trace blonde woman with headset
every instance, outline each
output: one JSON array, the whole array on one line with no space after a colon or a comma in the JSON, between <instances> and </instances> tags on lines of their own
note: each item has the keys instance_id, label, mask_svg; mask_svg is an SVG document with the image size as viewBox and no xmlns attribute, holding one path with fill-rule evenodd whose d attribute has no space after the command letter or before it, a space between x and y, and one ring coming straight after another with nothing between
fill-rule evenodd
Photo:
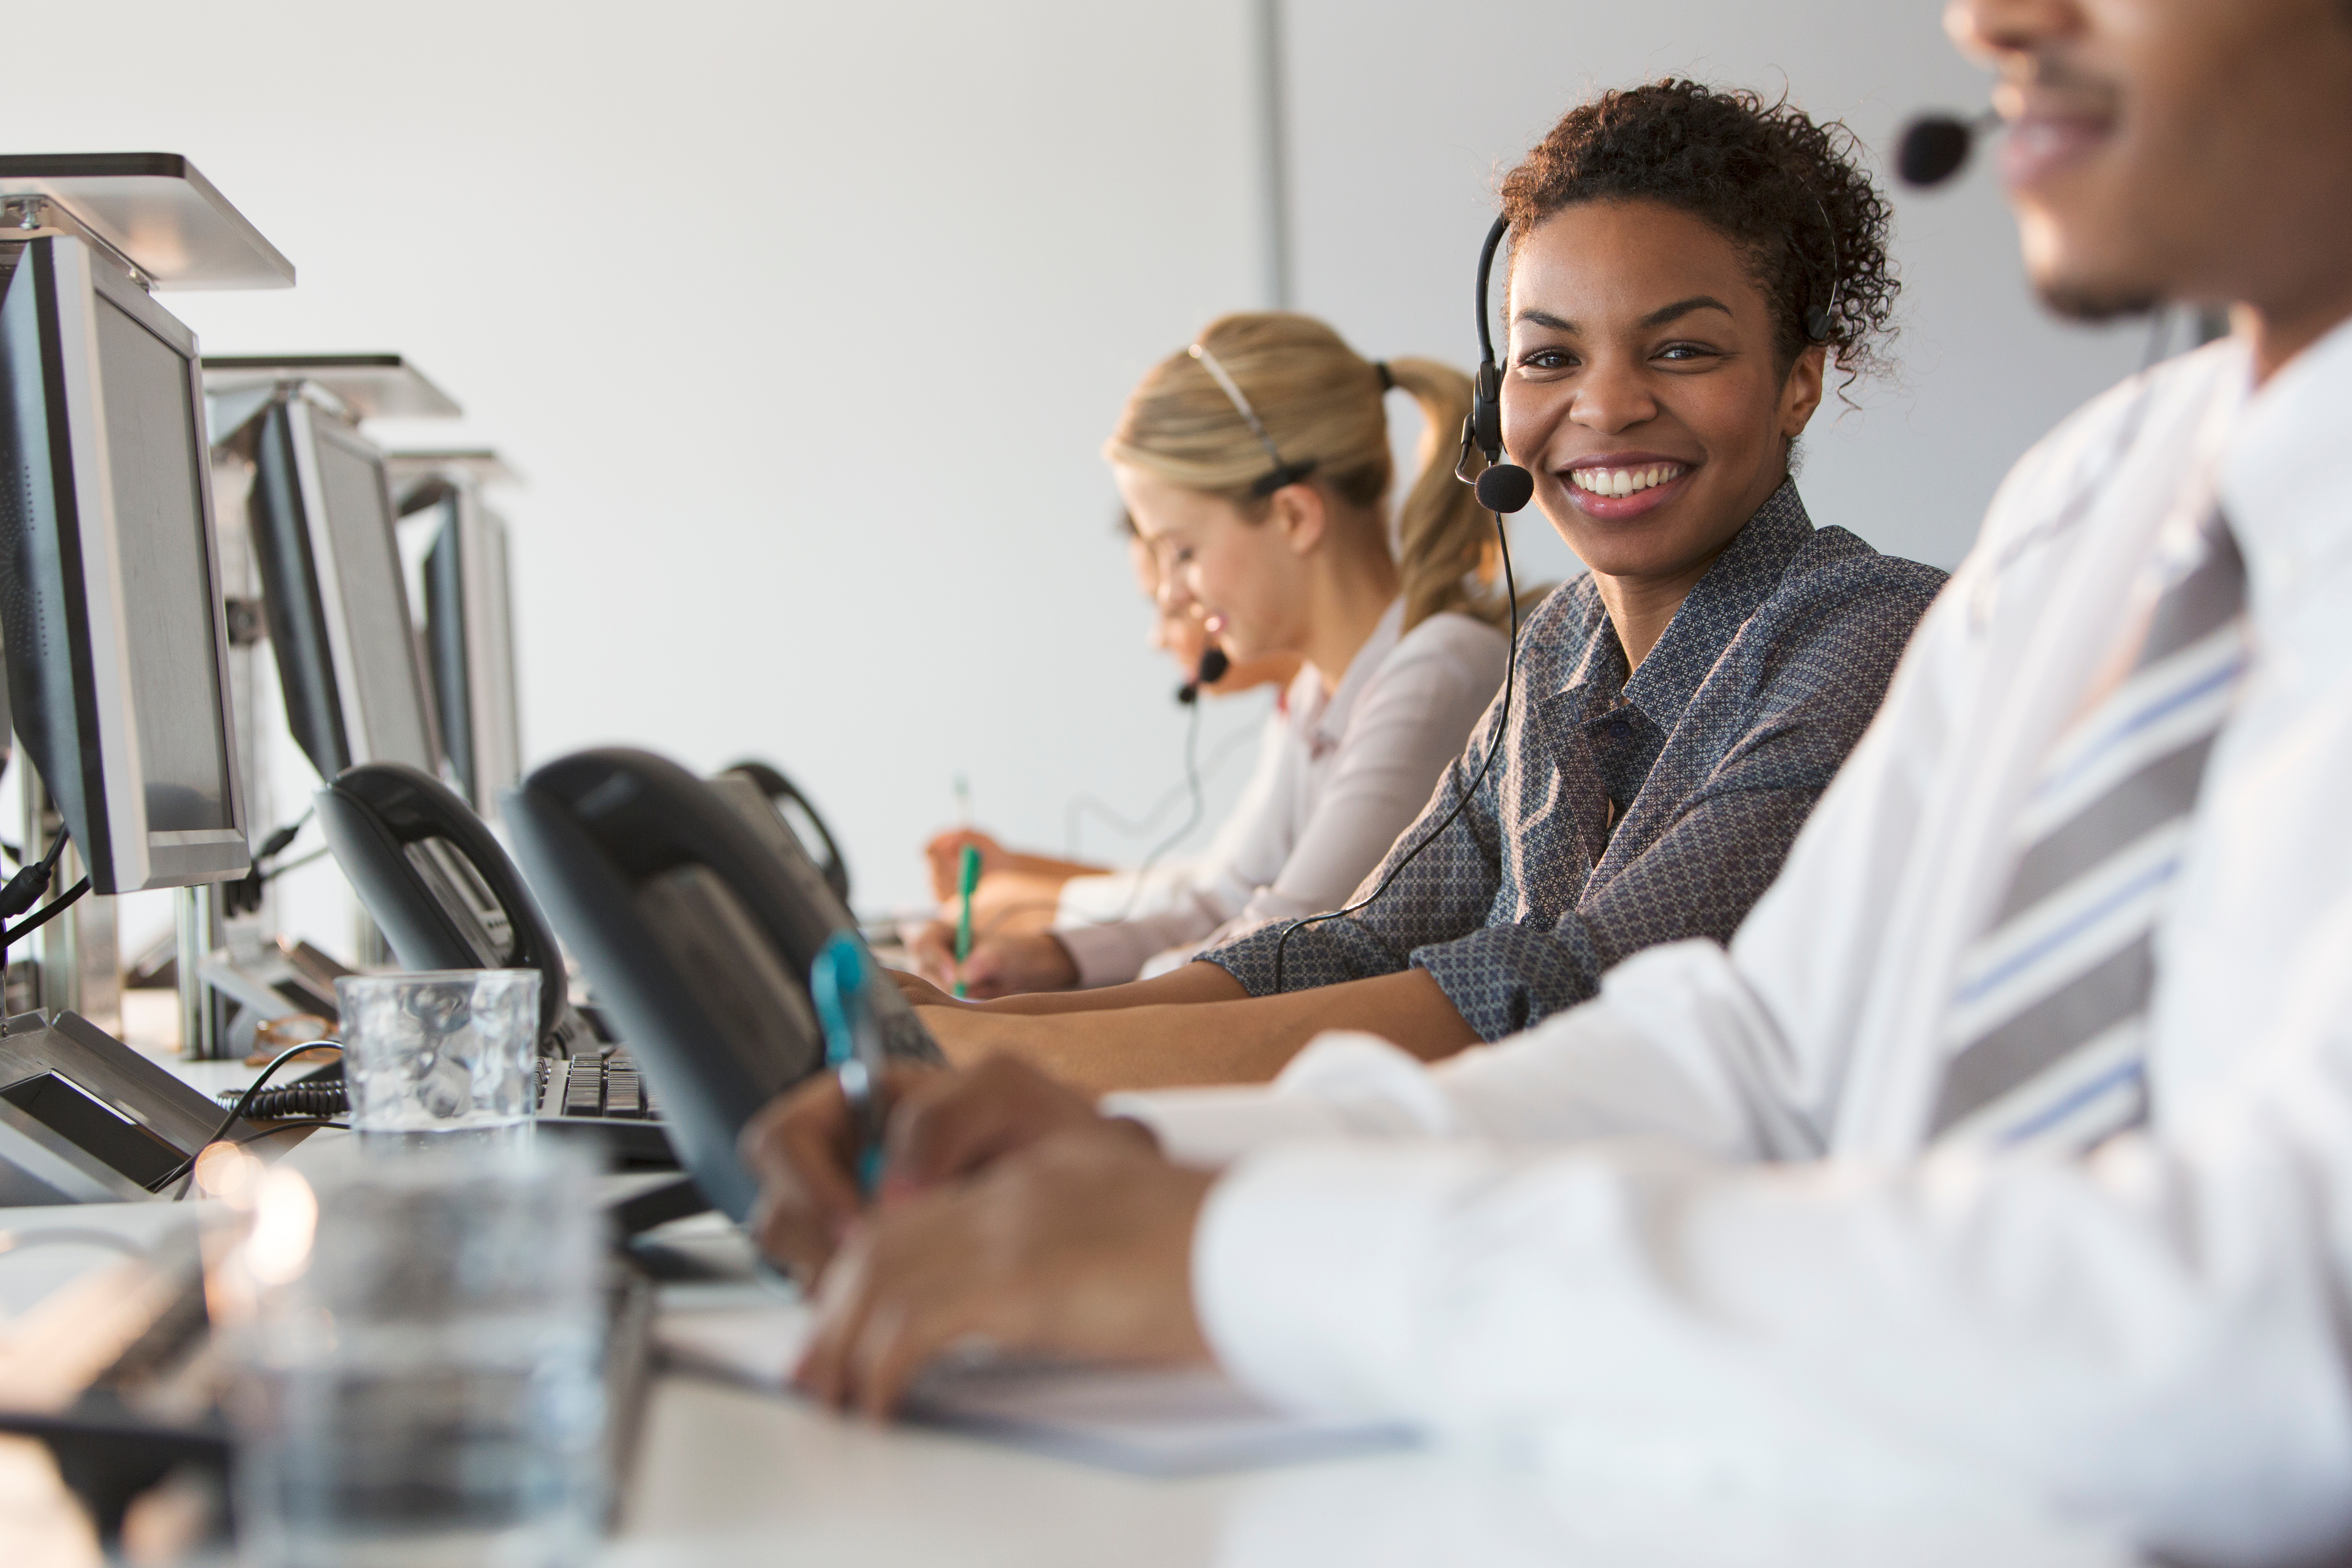
<instances>
[{"instance_id":1,"label":"blonde woman with headset","mask_svg":"<svg viewBox=\"0 0 2352 1568\"><path fill-rule=\"evenodd\" d=\"M1066 907L1053 931L992 937L976 948L961 973L974 996L1127 983L1266 921L1297 919L1342 901L1420 812L1500 686L1506 662L1505 605L1487 586L1492 529L1469 491L1452 479L1453 438L1470 403L1469 378L1433 361L1366 362L1325 323L1296 313L1247 313L1222 317L1143 378L1106 448L1139 536L1156 556L1163 612L1193 616L1237 665L1292 655L1301 660L1244 805L1185 884L1151 911L1102 921ZM1392 389L1414 397L1425 422L1421 469L1397 512L1393 549L1388 505L1393 476L1384 399ZM959 979L950 952L934 933L916 948L938 983Z\"/></svg>"},{"instance_id":2,"label":"blonde woman with headset","mask_svg":"<svg viewBox=\"0 0 2352 1568\"><path fill-rule=\"evenodd\" d=\"M983 999L1066 984L1070 956L1058 942L1034 939L1050 929L1123 923L1135 917L1155 916L1230 883L1234 856L1258 817L1278 761L1286 701L1279 700L1260 726L1250 776L1210 844L1196 856L1150 856L1141 866L1123 868L1011 848L978 827L956 827L939 833L923 847L940 913L908 931L907 942L918 972L943 986L962 980L970 996ZM1182 672L1180 704L1232 697L1269 686L1285 694L1304 663L1294 652L1234 661L1208 636L1188 598L1165 593L1157 555L1123 510L1119 521L1139 589L1153 608L1150 642ZM958 886L962 851L968 845L981 855L982 866L972 901L972 930L978 939L961 967L954 958L960 911ZM1192 954L1189 947L1142 966L1145 977ZM1218 764L1202 763L1203 775Z\"/></svg>"}]
</instances>

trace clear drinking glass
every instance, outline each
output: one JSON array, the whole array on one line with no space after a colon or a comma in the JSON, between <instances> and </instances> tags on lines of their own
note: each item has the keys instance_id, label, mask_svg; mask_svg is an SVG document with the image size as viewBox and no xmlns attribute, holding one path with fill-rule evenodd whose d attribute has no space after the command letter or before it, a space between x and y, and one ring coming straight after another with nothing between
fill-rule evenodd
<instances>
[{"instance_id":1,"label":"clear drinking glass","mask_svg":"<svg viewBox=\"0 0 2352 1568\"><path fill-rule=\"evenodd\" d=\"M480 970L345 976L336 981L352 1127L371 1145L436 1142L454 1134L472 1142L527 1142L535 1105L539 973L532 970Z\"/></svg>"},{"instance_id":2,"label":"clear drinking glass","mask_svg":"<svg viewBox=\"0 0 2352 1568\"><path fill-rule=\"evenodd\" d=\"M241 1245L215 1268L235 1276L248 1314L224 1329L236 1372L230 1407L237 1428L237 1532L241 1559L258 1568L568 1568L593 1557L604 1501L601 1241L589 1165L570 1150L456 1148L346 1160L308 1175L280 1165L258 1178Z\"/></svg>"}]
</instances>

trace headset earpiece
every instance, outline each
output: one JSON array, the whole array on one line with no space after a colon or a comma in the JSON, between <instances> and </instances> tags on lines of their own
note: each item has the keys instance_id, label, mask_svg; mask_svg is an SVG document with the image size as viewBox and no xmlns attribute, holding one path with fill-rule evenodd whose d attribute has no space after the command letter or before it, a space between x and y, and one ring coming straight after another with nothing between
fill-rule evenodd
<instances>
[{"instance_id":1,"label":"headset earpiece","mask_svg":"<svg viewBox=\"0 0 2352 1568\"><path fill-rule=\"evenodd\" d=\"M1809 303L1802 315L1802 323L1809 342L1815 345L1825 345L1831 341L1836 308L1842 285L1842 257L1835 224L1828 213L1825 202L1817 195L1816 203L1823 220L1831 254L1831 277L1828 300L1824 303ZM1810 260L1804 260L1810 293L1816 283Z\"/></svg>"},{"instance_id":2,"label":"headset earpiece","mask_svg":"<svg viewBox=\"0 0 2352 1568\"><path fill-rule=\"evenodd\" d=\"M1494 257L1510 230L1508 217L1497 217L1485 241L1477 271L1476 292L1477 328L1482 357L1474 379L1472 406L1465 423L1463 449L1457 462L1456 478L1474 485L1480 505L1500 515L1522 510L1532 498L1534 480L1528 470L1506 461L1502 437L1501 375L1493 347L1488 314L1489 282ZM1474 447L1485 458L1486 466L1475 479L1462 472Z\"/></svg>"},{"instance_id":3,"label":"headset earpiece","mask_svg":"<svg viewBox=\"0 0 2352 1568\"><path fill-rule=\"evenodd\" d=\"M1500 393L1500 371L1490 356L1480 363L1475 375L1471 416L1473 446L1492 459L1502 447Z\"/></svg>"}]
</instances>

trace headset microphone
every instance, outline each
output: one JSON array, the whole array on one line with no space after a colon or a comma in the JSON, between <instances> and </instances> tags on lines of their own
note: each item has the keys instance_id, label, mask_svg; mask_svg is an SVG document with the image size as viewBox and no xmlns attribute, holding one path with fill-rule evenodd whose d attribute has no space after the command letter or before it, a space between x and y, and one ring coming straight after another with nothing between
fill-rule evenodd
<instances>
[{"instance_id":1,"label":"headset microphone","mask_svg":"<svg viewBox=\"0 0 2352 1568\"><path fill-rule=\"evenodd\" d=\"M1921 188L1936 185L1953 176L1967 163L1977 137L2000 127L2002 122L1999 111L1989 110L1968 121L1946 113L1917 116L1906 127L1899 139L1896 161L1897 174L1906 184Z\"/></svg>"},{"instance_id":2,"label":"headset microphone","mask_svg":"<svg viewBox=\"0 0 2352 1568\"><path fill-rule=\"evenodd\" d=\"M1199 662L1194 678L1179 688L1176 694L1178 703L1189 706L1196 701L1202 689L1212 687L1229 672L1231 661L1221 647L1212 644L1203 653Z\"/></svg>"}]
</instances>

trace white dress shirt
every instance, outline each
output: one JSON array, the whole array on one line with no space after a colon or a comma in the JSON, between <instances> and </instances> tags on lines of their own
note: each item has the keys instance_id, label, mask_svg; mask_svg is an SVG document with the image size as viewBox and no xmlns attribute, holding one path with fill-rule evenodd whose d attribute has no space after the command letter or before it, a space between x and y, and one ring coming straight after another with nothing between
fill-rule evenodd
<instances>
[{"instance_id":1,"label":"white dress shirt","mask_svg":"<svg viewBox=\"0 0 2352 1568\"><path fill-rule=\"evenodd\" d=\"M1508 641L1497 628L1466 615L1441 612L1403 633L1402 598L1392 603L1328 695L1314 666L1302 668L1269 731L1255 777L1211 851L1157 893L1159 907L1104 924L1104 907L1125 889L1090 886L1126 878L1078 879L1066 886L1055 931L1076 963L1082 987L1118 984L1187 960L1200 950L1265 921L1297 918L1339 907L1418 815L1502 683Z\"/></svg>"},{"instance_id":2,"label":"white dress shirt","mask_svg":"<svg viewBox=\"0 0 2352 1568\"><path fill-rule=\"evenodd\" d=\"M2352 1539L2352 326L2302 354L2250 400L2247 351L2231 342L2173 363L2097 400L2023 459L1996 498L1979 543L1919 629L1880 714L1728 950L1696 942L1649 950L1612 971L1595 1002L1430 1070L1366 1036L1328 1037L1299 1057L1274 1089L1118 1097L1181 1159L1235 1163L1213 1190L1194 1241L1197 1308L1225 1365L1276 1399L1389 1414L1602 1464L1636 1452L1706 1475L1777 1478L1898 1451L1941 1473L1985 1476L2188 1556L2283 1563ZM2038 763L2123 634L2133 580L2168 516L2215 484L2248 564L2255 659L2205 775L2183 872L2158 928L2150 1028L2151 1124L2083 1158L1922 1148L1945 1058L1937 1032L1963 948L1983 927L2014 863L2013 823Z\"/></svg>"}]
</instances>

